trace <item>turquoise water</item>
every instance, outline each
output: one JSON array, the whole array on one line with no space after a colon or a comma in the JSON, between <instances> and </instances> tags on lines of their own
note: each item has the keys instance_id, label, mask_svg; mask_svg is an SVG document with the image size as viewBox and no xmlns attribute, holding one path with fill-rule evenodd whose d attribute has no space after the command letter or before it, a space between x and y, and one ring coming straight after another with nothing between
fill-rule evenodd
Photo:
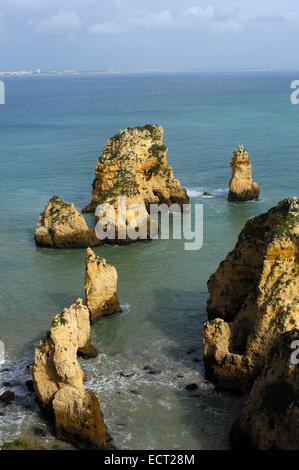
<instances>
[{"instance_id":1,"label":"turquoise water","mask_svg":"<svg viewBox=\"0 0 299 470\"><path fill-rule=\"evenodd\" d=\"M80 76L13 78L6 79L6 105L0 107L1 175L0 202L0 337L6 346L6 362L0 370L0 380L10 383L17 396L14 405L0 410L0 442L11 439L21 432L31 432L32 426L46 424L23 383L29 376L26 366L32 359L34 345L48 328L52 317L76 298L84 295L84 250L56 250L35 248L33 234L39 215L48 199L55 194L81 208L90 201L91 185L96 161L106 141L120 129L148 123L164 125L169 164L174 168L175 175L188 190L192 203L204 204L204 245L200 251L184 251L183 240L145 242L125 247L101 247L94 251L118 268L120 297L124 313L103 320L93 328L93 340L101 353L99 358L81 363L87 374L87 385L96 391L103 407L106 420L118 448L176 449L227 448L230 425L240 406L239 400L215 392L210 384L205 382L202 362L201 329L206 317L207 279L235 243L239 232L248 218L266 210L283 198L298 195L299 108L290 104L290 82L299 77L290 73L246 74L181 74ZM225 198L230 174L229 159L237 144L246 145L252 162L254 179L261 187L260 201L241 204L228 203ZM186 392L184 386L195 381L200 387L195 393ZM148 364L161 372L151 376L143 369ZM120 371L136 374L130 378L120 377ZM203 191L212 192L214 198L202 198Z\"/></svg>"}]
</instances>

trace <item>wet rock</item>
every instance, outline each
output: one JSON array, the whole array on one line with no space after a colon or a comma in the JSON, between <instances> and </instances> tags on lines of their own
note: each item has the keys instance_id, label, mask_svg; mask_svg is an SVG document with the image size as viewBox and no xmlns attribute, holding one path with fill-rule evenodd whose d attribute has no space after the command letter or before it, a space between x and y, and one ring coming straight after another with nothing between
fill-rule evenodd
<instances>
[{"instance_id":1,"label":"wet rock","mask_svg":"<svg viewBox=\"0 0 299 470\"><path fill-rule=\"evenodd\" d=\"M25 383L25 384L27 388L30 392L34 392L34 385L33 380L27 380Z\"/></svg>"},{"instance_id":2,"label":"wet rock","mask_svg":"<svg viewBox=\"0 0 299 470\"><path fill-rule=\"evenodd\" d=\"M195 349L194 348L190 348L186 353L190 355L191 354L195 352Z\"/></svg>"},{"instance_id":3,"label":"wet rock","mask_svg":"<svg viewBox=\"0 0 299 470\"><path fill-rule=\"evenodd\" d=\"M189 384L188 383L185 387L185 390L190 391L194 391L198 389L199 388L197 384L193 383Z\"/></svg>"},{"instance_id":4,"label":"wet rock","mask_svg":"<svg viewBox=\"0 0 299 470\"><path fill-rule=\"evenodd\" d=\"M148 365L144 367L144 370L148 372L147 373L152 375L156 375L161 373L161 370L157 370L152 367Z\"/></svg>"},{"instance_id":5,"label":"wet rock","mask_svg":"<svg viewBox=\"0 0 299 470\"><path fill-rule=\"evenodd\" d=\"M134 389L129 392L136 395L140 395L140 394L137 390Z\"/></svg>"},{"instance_id":6,"label":"wet rock","mask_svg":"<svg viewBox=\"0 0 299 470\"><path fill-rule=\"evenodd\" d=\"M47 431L44 429L40 427L33 427L32 430L33 434L38 437L46 437L47 435Z\"/></svg>"},{"instance_id":7,"label":"wet rock","mask_svg":"<svg viewBox=\"0 0 299 470\"><path fill-rule=\"evenodd\" d=\"M148 374L153 375L157 375L161 374L161 370L152 369L148 371Z\"/></svg>"},{"instance_id":8,"label":"wet rock","mask_svg":"<svg viewBox=\"0 0 299 470\"><path fill-rule=\"evenodd\" d=\"M13 391L7 390L0 396L0 402L1 402L8 405L9 404L15 400L15 396Z\"/></svg>"},{"instance_id":9,"label":"wet rock","mask_svg":"<svg viewBox=\"0 0 299 470\"><path fill-rule=\"evenodd\" d=\"M206 191L202 194L205 196L211 196L213 195L209 192Z\"/></svg>"},{"instance_id":10,"label":"wet rock","mask_svg":"<svg viewBox=\"0 0 299 470\"><path fill-rule=\"evenodd\" d=\"M127 374L122 371L118 374L122 377L129 378L134 376L135 374L135 372Z\"/></svg>"},{"instance_id":11,"label":"wet rock","mask_svg":"<svg viewBox=\"0 0 299 470\"><path fill-rule=\"evenodd\" d=\"M198 358L194 358L191 360L195 363L200 363L201 361L202 360Z\"/></svg>"}]
</instances>

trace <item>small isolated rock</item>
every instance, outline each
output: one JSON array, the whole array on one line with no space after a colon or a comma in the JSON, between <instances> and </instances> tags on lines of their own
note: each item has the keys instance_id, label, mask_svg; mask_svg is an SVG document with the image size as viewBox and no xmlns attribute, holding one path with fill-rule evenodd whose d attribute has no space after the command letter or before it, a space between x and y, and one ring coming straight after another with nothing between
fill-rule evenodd
<instances>
[{"instance_id":1,"label":"small isolated rock","mask_svg":"<svg viewBox=\"0 0 299 470\"><path fill-rule=\"evenodd\" d=\"M47 435L47 431L44 429L40 427L33 427L32 430L33 434L38 437L46 437Z\"/></svg>"},{"instance_id":2,"label":"small isolated rock","mask_svg":"<svg viewBox=\"0 0 299 470\"><path fill-rule=\"evenodd\" d=\"M129 392L136 395L140 395L140 394L137 390L134 389Z\"/></svg>"},{"instance_id":3,"label":"small isolated rock","mask_svg":"<svg viewBox=\"0 0 299 470\"><path fill-rule=\"evenodd\" d=\"M13 391L7 390L0 396L0 401L6 404L9 404L15 400L15 396Z\"/></svg>"},{"instance_id":4,"label":"small isolated rock","mask_svg":"<svg viewBox=\"0 0 299 470\"><path fill-rule=\"evenodd\" d=\"M30 392L34 392L34 385L33 380L27 380L25 384L27 388Z\"/></svg>"},{"instance_id":5,"label":"small isolated rock","mask_svg":"<svg viewBox=\"0 0 299 470\"><path fill-rule=\"evenodd\" d=\"M212 194L206 191L202 194L205 196L210 196L211 198Z\"/></svg>"},{"instance_id":6,"label":"small isolated rock","mask_svg":"<svg viewBox=\"0 0 299 470\"><path fill-rule=\"evenodd\" d=\"M122 377L129 378L134 376L135 374L135 372L127 374L122 371L118 374Z\"/></svg>"},{"instance_id":7,"label":"small isolated rock","mask_svg":"<svg viewBox=\"0 0 299 470\"><path fill-rule=\"evenodd\" d=\"M193 383L186 385L185 390L190 391L194 391L198 389L199 388L197 384Z\"/></svg>"},{"instance_id":8,"label":"small isolated rock","mask_svg":"<svg viewBox=\"0 0 299 470\"><path fill-rule=\"evenodd\" d=\"M191 354L195 352L195 349L194 348L190 348L187 352L187 354Z\"/></svg>"},{"instance_id":9,"label":"small isolated rock","mask_svg":"<svg viewBox=\"0 0 299 470\"><path fill-rule=\"evenodd\" d=\"M152 367L148 365L147 365L143 368L146 372L147 370L147 373L152 375L156 375L161 373L161 370L157 370Z\"/></svg>"},{"instance_id":10,"label":"small isolated rock","mask_svg":"<svg viewBox=\"0 0 299 470\"><path fill-rule=\"evenodd\" d=\"M232 171L232 177L229 184L229 190L228 201L234 202L243 201L253 200L258 198L260 193L259 187L257 183L253 182L252 177L251 171L252 167L248 157L248 153L244 146L242 145L236 148L232 154L232 158L230 163Z\"/></svg>"},{"instance_id":11,"label":"small isolated rock","mask_svg":"<svg viewBox=\"0 0 299 470\"><path fill-rule=\"evenodd\" d=\"M90 312L90 318L92 323L96 322L99 318L122 311L118 300L117 291L117 272L115 267L108 264L105 259L98 257L89 247L86 251L85 264L86 268L85 273L85 294L86 304Z\"/></svg>"},{"instance_id":12,"label":"small isolated rock","mask_svg":"<svg viewBox=\"0 0 299 470\"><path fill-rule=\"evenodd\" d=\"M35 241L38 246L49 246L55 248L85 248L89 246L96 246L102 243L96 236L94 229L88 227L84 218L76 209L73 204L66 204L59 196L53 196L46 205L44 211L39 218L34 237Z\"/></svg>"}]
</instances>

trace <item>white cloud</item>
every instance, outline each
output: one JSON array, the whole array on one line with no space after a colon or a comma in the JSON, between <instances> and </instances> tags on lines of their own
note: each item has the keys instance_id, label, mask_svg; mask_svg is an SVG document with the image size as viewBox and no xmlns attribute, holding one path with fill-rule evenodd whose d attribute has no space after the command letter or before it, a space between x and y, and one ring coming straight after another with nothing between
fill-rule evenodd
<instances>
[{"instance_id":1,"label":"white cloud","mask_svg":"<svg viewBox=\"0 0 299 470\"><path fill-rule=\"evenodd\" d=\"M175 23L168 10L164 10L156 13L142 14L136 15L129 17L125 17L119 18L113 21L104 23L98 23L93 25L89 27L88 32L91 34L119 34L127 32L132 30L141 28L162 27L170 26L175 24Z\"/></svg>"},{"instance_id":2,"label":"white cloud","mask_svg":"<svg viewBox=\"0 0 299 470\"><path fill-rule=\"evenodd\" d=\"M95 24L89 27L88 32L91 34L98 34L109 35L118 34L126 32L126 30L120 26L115 22L106 22L108 23L99 24Z\"/></svg>"},{"instance_id":3,"label":"white cloud","mask_svg":"<svg viewBox=\"0 0 299 470\"><path fill-rule=\"evenodd\" d=\"M212 6L209 5L205 7L199 6L194 6L189 8L183 12L183 16L185 17L192 16L198 17L204 19L211 19L214 15L214 10Z\"/></svg>"},{"instance_id":4,"label":"white cloud","mask_svg":"<svg viewBox=\"0 0 299 470\"><path fill-rule=\"evenodd\" d=\"M61 12L51 17L36 24L35 31L41 33L64 32L75 32L80 30L82 26L81 19L79 15L73 10L68 12Z\"/></svg>"}]
</instances>

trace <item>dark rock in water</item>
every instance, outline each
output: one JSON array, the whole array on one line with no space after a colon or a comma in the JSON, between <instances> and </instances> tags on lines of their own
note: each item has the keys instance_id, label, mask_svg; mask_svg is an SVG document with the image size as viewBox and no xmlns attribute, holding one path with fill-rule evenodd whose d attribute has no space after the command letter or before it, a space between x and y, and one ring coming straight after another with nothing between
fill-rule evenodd
<instances>
[{"instance_id":1,"label":"dark rock in water","mask_svg":"<svg viewBox=\"0 0 299 470\"><path fill-rule=\"evenodd\" d=\"M11 402L15 400L15 396L13 391L7 390L0 396L0 401L6 404L10 404Z\"/></svg>"},{"instance_id":2,"label":"dark rock in water","mask_svg":"<svg viewBox=\"0 0 299 470\"><path fill-rule=\"evenodd\" d=\"M140 394L137 390L134 389L129 392L136 395L140 395Z\"/></svg>"},{"instance_id":3,"label":"dark rock in water","mask_svg":"<svg viewBox=\"0 0 299 470\"><path fill-rule=\"evenodd\" d=\"M202 194L205 196L212 196L212 194L206 191Z\"/></svg>"},{"instance_id":4,"label":"dark rock in water","mask_svg":"<svg viewBox=\"0 0 299 470\"><path fill-rule=\"evenodd\" d=\"M25 384L27 388L30 392L34 392L34 385L33 380L27 380Z\"/></svg>"},{"instance_id":5,"label":"dark rock in water","mask_svg":"<svg viewBox=\"0 0 299 470\"><path fill-rule=\"evenodd\" d=\"M6 387L10 387L12 384L9 382L3 382L3 386Z\"/></svg>"},{"instance_id":6,"label":"dark rock in water","mask_svg":"<svg viewBox=\"0 0 299 470\"><path fill-rule=\"evenodd\" d=\"M177 375L176 378L181 379L185 378L184 377L183 375Z\"/></svg>"},{"instance_id":7,"label":"dark rock in water","mask_svg":"<svg viewBox=\"0 0 299 470\"><path fill-rule=\"evenodd\" d=\"M195 352L195 349L194 348L190 348L187 352L187 354L191 354Z\"/></svg>"},{"instance_id":8,"label":"dark rock in water","mask_svg":"<svg viewBox=\"0 0 299 470\"><path fill-rule=\"evenodd\" d=\"M10 370L11 369L5 368L0 370L1 373L5 372L9 372Z\"/></svg>"},{"instance_id":9,"label":"dark rock in water","mask_svg":"<svg viewBox=\"0 0 299 470\"><path fill-rule=\"evenodd\" d=\"M185 390L190 391L194 391L198 389L199 388L197 384L193 383L186 385Z\"/></svg>"},{"instance_id":10,"label":"dark rock in water","mask_svg":"<svg viewBox=\"0 0 299 470\"><path fill-rule=\"evenodd\" d=\"M147 366L144 367L144 370L148 372L148 374L155 375L157 375L161 373L161 370L157 370L152 367L147 365Z\"/></svg>"},{"instance_id":11,"label":"dark rock in water","mask_svg":"<svg viewBox=\"0 0 299 470\"><path fill-rule=\"evenodd\" d=\"M155 375L161 374L161 370L158 370L152 369L148 371L148 374Z\"/></svg>"},{"instance_id":12,"label":"dark rock in water","mask_svg":"<svg viewBox=\"0 0 299 470\"><path fill-rule=\"evenodd\" d=\"M34 427L32 430L32 431L35 436L42 437L46 437L47 435L47 431L44 429L40 427Z\"/></svg>"},{"instance_id":13,"label":"dark rock in water","mask_svg":"<svg viewBox=\"0 0 299 470\"><path fill-rule=\"evenodd\" d=\"M1 417L5 416L5 413L0 411L0 415Z\"/></svg>"},{"instance_id":14,"label":"dark rock in water","mask_svg":"<svg viewBox=\"0 0 299 470\"><path fill-rule=\"evenodd\" d=\"M135 374L135 372L128 374L127 374L122 371L118 374L122 377L129 378L134 376Z\"/></svg>"},{"instance_id":15,"label":"dark rock in water","mask_svg":"<svg viewBox=\"0 0 299 470\"><path fill-rule=\"evenodd\" d=\"M196 363L200 363L201 361L202 360L198 358L195 358L191 360Z\"/></svg>"}]
</instances>

